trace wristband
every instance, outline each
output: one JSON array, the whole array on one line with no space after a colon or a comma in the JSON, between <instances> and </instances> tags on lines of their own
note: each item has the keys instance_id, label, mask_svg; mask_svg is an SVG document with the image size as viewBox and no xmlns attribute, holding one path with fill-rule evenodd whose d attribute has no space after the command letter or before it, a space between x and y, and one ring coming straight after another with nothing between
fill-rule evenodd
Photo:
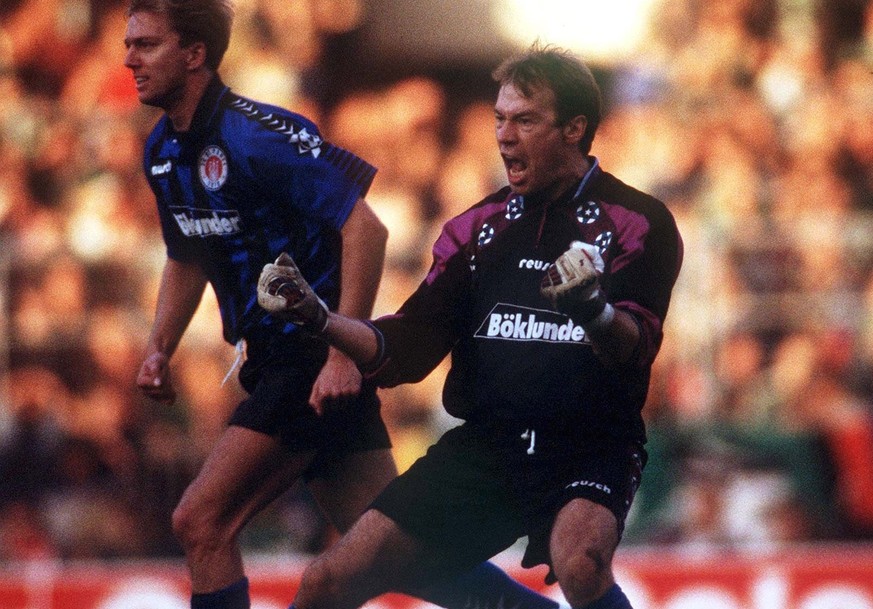
<instances>
[{"instance_id":1,"label":"wristband","mask_svg":"<svg viewBox=\"0 0 873 609\"><path fill-rule=\"evenodd\" d=\"M364 323L374 332L377 342L377 352L373 359L365 364L359 367L359 369L365 376L376 371L382 367L386 358L385 343L384 335L382 333L370 320L364 320Z\"/></svg>"},{"instance_id":2,"label":"wristband","mask_svg":"<svg viewBox=\"0 0 873 609\"><path fill-rule=\"evenodd\" d=\"M610 303L605 303L603 310L594 318L582 324L583 328L588 333L597 333L606 329L612 322L615 316L615 309Z\"/></svg>"},{"instance_id":3,"label":"wristband","mask_svg":"<svg viewBox=\"0 0 873 609\"><path fill-rule=\"evenodd\" d=\"M562 305L558 303L557 309L563 312L570 317L578 324L584 326L602 314L607 304L605 296L601 290L597 289L588 299L580 302L576 301L571 303L566 302L569 298L564 299L566 304Z\"/></svg>"}]
</instances>

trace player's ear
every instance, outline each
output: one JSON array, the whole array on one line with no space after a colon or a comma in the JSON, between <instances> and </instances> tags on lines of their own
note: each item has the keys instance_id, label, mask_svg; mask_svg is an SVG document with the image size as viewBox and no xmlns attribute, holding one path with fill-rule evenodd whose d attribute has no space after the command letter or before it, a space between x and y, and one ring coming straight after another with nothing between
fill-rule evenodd
<instances>
[{"instance_id":1,"label":"player's ear","mask_svg":"<svg viewBox=\"0 0 873 609\"><path fill-rule=\"evenodd\" d=\"M200 68L205 63L206 57L206 45L202 42L193 42L185 48L186 52L186 61L188 69L193 70Z\"/></svg>"},{"instance_id":2,"label":"player's ear","mask_svg":"<svg viewBox=\"0 0 873 609\"><path fill-rule=\"evenodd\" d=\"M583 115L578 115L565 122L562 129L564 139L570 144L576 145L583 137L587 126L587 118Z\"/></svg>"}]
</instances>

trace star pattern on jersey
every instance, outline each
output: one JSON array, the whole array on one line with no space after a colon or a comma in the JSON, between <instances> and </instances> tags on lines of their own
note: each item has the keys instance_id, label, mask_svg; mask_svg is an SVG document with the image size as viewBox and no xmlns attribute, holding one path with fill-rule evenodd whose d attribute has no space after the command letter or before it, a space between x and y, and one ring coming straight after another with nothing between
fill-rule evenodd
<instances>
[{"instance_id":1,"label":"star pattern on jersey","mask_svg":"<svg viewBox=\"0 0 873 609\"><path fill-rule=\"evenodd\" d=\"M599 218L601 210L598 204L594 200L590 200L578 206L576 211L576 215L579 222L586 225L594 223Z\"/></svg>"},{"instance_id":2,"label":"star pattern on jersey","mask_svg":"<svg viewBox=\"0 0 873 609\"><path fill-rule=\"evenodd\" d=\"M469 263L469 267L471 272L475 272L476 270L476 257L474 253L470 258Z\"/></svg>"},{"instance_id":3,"label":"star pattern on jersey","mask_svg":"<svg viewBox=\"0 0 873 609\"><path fill-rule=\"evenodd\" d=\"M602 256L608 248L611 243L613 235L612 231L606 231L599 234L594 241L594 244L598 249Z\"/></svg>"},{"instance_id":4,"label":"star pattern on jersey","mask_svg":"<svg viewBox=\"0 0 873 609\"><path fill-rule=\"evenodd\" d=\"M514 196L507 203L506 213L505 215L506 219L511 221L520 218L524 210L524 202L523 198L519 196Z\"/></svg>"},{"instance_id":5,"label":"star pattern on jersey","mask_svg":"<svg viewBox=\"0 0 873 609\"><path fill-rule=\"evenodd\" d=\"M300 154L310 153L316 158L320 155L320 148L323 141L321 137L315 134L311 134L304 128L299 131L291 134L289 141L292 143L297 143Z\"/></svg>"},{"instance_id":6,"label":"star pattern on jersey","mask_svg":"<svg viewBox=\"0 0 873 609\"><path fill-rule=\"evenodd\" d=\"M487 245L493 239L495 232L495 228L486 223L482 227L478 236L477 242L479 247Z\"/></svg>"}]
</instances>

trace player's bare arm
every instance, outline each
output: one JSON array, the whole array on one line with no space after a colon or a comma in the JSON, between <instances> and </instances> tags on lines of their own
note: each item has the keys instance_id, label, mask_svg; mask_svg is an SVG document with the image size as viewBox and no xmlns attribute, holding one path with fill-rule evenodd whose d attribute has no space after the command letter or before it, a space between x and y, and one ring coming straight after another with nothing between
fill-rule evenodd
<instances>
[{"instance_id":1,"label":"player's bare arm","mask_svg":"<svg viewBox=\"0 0 873 609\"><path fill-rule=\"evenodd\" d=\"M360 198L347 219L341 231L343 243L340 302L337 311L346 317L366 319L370 317L381 277L388 234L387 230L365 201ZM330 401L354 397L360 390L362 380L357 365L342 352L332 347L327 360L313 387L309 403L320 413Z\"/></svg>"},{"instance_id":2,"label":"player's bare arm","mask_svg":"<svg viewBox=\"0 0 873 609\"><path fill-rule=\"evenodd\" d=\"M145 353L145 357L137 378L137 385L146 396L161 402L170 403L175 400L175 392L169 374L169 361L176 349L201 300L207 281L201 269L197 265L184 263L168 258L163 271L158 297L155 317Z\"/></svg>"},{"instance_id":3,"label":"player's bare arm","mask_svg":"<svg viewBox=\"0 0 873 609\"><path fill-rule=\"evenodd\" d=\"M260 306L273 315L296 324L327 341L330 345L345 354L357 366L361 368L372 364L379 354L379 341L374 329L362 321L333 312L328 312L327 307L313 291L292 258L286 254L281 254L275 263L265 265L258 281L258 301Z\"/></svg>"}]
</instances>

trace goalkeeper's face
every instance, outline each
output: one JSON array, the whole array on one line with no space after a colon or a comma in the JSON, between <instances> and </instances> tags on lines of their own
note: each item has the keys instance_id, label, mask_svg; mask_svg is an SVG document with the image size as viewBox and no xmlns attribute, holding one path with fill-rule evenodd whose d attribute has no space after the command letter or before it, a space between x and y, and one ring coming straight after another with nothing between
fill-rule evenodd
<instances>
[{"instance_id":1,"label":"goalkeeper's face","mask_svg":"<svg viewBox=\"0 0 873 609\"><path fill-rule=\"evenodd\" d=\"M558 197L584 175L584 157L579 150L577 144L585 125L583 116L562 125L558 122L553 91L546 87L534 88L527 97L511 83L501 87L495 106L496 133L499 150L505 165L509 184L517 194L541 196L548 200Z\"/></svg>"},{"instance_id":2,"label":"goalkeeper's face","mask_svg":"<svg viewBox=\"0 0 873 609\"><path fill-rule=\"evenodd\" d=\"M171 29L167 15L141 11L130 15L124 41L127 51L125 58L125 64L132 72L139 99L142 103L158 107L168 111L182 99L187 81L189 50L181 46L179 35Z\"/></svg>"}]
</instances>

